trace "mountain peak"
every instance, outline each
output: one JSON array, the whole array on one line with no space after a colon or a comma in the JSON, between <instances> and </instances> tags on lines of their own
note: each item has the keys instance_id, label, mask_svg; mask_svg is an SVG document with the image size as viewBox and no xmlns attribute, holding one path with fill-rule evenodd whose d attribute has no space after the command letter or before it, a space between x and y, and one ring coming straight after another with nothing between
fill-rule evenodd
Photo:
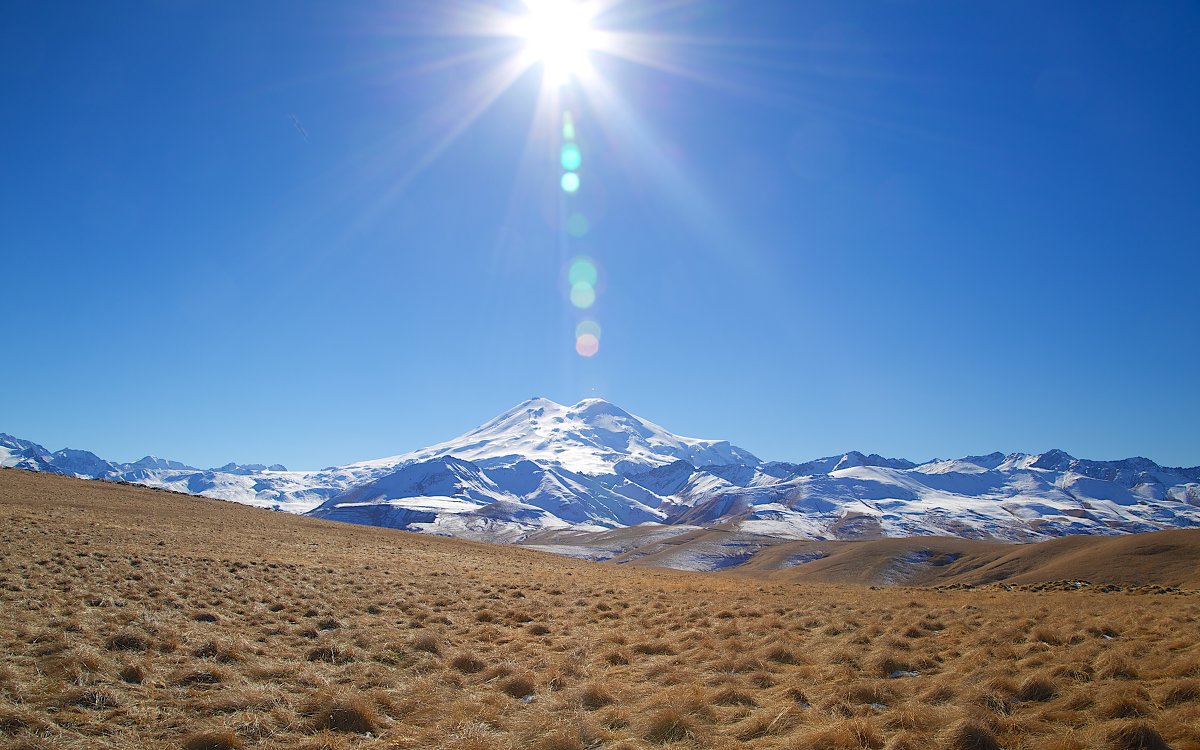
<instances>
[{"instance_id":1,"label":"mountain peak","mask_svg":"<svg viewBox=\"0 0 1200 750\"><path fill-rule=\"evenodd\" d=\"M880 467L898 469L911 469L917 464L902 458L888 458L875 453L866 455L856 450L851 450L839 458L833 457L822 459L809 463L813 465L820 465L836 459L830 471L834 471L857 467Z\"/></svg>"},{"instance_id":2,"label":"mountain peak","mask_svg":"<svg viewBox=\"0 0 1200 750\"><path fill-rule=\"evenodd\" d=\"M511 422L515 420L524 421L537 418L548 412L558 413L564 411L567 407L549 399L541 397L534 397L519 403L505 411L477 429L482 429Z\"/></svg>"},{"instance_id":3,"label":"mountain peak","mask_svg":"<svg viewBox=\"0 0 1200 750\"><path fill-rule=\"evenodd\" d=\"M601 398L586 398L568 407L546 398L536 397L522 402L484 424L452 440L418 451L365 464L380 466L409 461L425 461L438 456L453 455L487 468L511 465L521 459L528 459L579 474L596 475L630 471L641 471L683 459L697 465L721 465L731 463L760 463L753 455L724 441L703 440L676 435Z\"/></svg>"},{"instance_id":4,"label":"mountain peak","mask_svg":"<svg viewBox=\"0 0 1200 750\"><path fill-rule=\"evenodd\" d=\"M160 469L183 470L189 470L195 468L179 462L152 455L148 455L128 465L134 468L143 469Z\"/></svg>"},{"instance_id":5,"label":"mountain peak","mask_svg":"<svg viewBox=\"0 0 1200 750\"><path fill-rule=\"evenodd\" d=\"M572 410L589 409L615 409L619 411L623 411L610 402L602 398L596 397L589 397L580 400L572 406Z\"/></svg>"},{"instance_id":6,"label":"mountain peak","mask_svg":"<svg viewBox=\"0 0 1200 750\"><path fill-rule=\"evenodd\" d=\"M633 415L612 403L598 398L588 398L580 401L568 409L568 413L586 418L609 417L634 420L638 422L649 424L649 423Z\"/></svg>"},{"instance_id":7,"label":"mountain peak","mask_svg":"<svg viewBox=\"0 0 1200 750\"><path fill-rule=\"evenodd\" d=\"M1031 465L1032 468L1055 470L1066 470L1075 459L1069 454L1059 449L1055 448L1045 452L1036 458Z\"/></svg>"}]
</instances>

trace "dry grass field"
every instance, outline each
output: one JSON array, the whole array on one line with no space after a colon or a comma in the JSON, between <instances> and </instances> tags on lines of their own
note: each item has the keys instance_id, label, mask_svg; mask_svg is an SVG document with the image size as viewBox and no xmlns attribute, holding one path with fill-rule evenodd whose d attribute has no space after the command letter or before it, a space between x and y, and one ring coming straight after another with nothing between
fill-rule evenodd
<instances>
[{"instance_id":1,"label":"dry grass field","mask_svg":"<svg viewBox=\"0 0 1200 750\"><path fill-rule=\"evenodd\" d=\"M954 585L978 586L993 583L1024 585L1063 581L1080 581L1126 587L1166 587L1200 589L1200 530L1188 529L1109 537L1069 536L1034 544L1008 544L965 539L918 537L873 540L868 542L787 542L774 546L738 570L744 573L765 574L776 581L858 583L902 582L921 586ZM806 557L824 556L803 565L788 568L779 566L780 560L797 554Z\"/></svg>"},{"instance_id":2,"label":"dry grass field","mask_svg":"<svg viewBox=\"0 0 1200 750\"><path fill-rule=\"evenodd\" d=\"M640 526L598 532L554 531L536 533L533 540L521 543L533 549L551 550L586 559L600 551L611 555L609 561L635 567L675 567L707 556L709 562L734 562L720 569L780 582L905 585L926 587L950 585L975 586L990 584L1022 585L1069 581L1128 587L1167 587L1200 589L1200 528L1104 537L1080 535L1022 544L949 537L876 538L852 541L792 541L744 532L728 526L682 529L664 536L662 527Z\"/></svg>"},{"instance_id":3,"label":"dry grass field","mask_svg":"<svg viewBox=\"0 0 1200 750\"><path fill-rule=\"evenodd\" d=\"M297 748L417 748L581 750L585 748L770 748L804 750L879 748L1200 749L1200 596L1190 592L1077 590L925 589L803 583L580 562L524 550L329 523L166 492L6 470L0 482L0 748Z\"/></svg>"}]
</instances>

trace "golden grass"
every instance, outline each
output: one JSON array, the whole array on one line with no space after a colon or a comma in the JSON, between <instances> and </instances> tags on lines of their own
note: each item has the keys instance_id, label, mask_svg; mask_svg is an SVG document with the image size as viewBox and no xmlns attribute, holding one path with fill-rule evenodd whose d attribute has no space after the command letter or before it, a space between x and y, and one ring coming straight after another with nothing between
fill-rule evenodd
<instances>
[{"instance_id":1,"label":"golden grass","mask_svg":"<svg viewBox=\"0 0 1200 750\"><path fill-rule=\"evenodd\" d=\"M1192 593L1073 590L932 590L779 583L729 575L699 575L585 563L522 550L334 524L151 490L2 470L0 496L0 749L138 748L187 750L412 748L561 750L752 747L779 750L905 750L909 748L1048 750L1163 748L1200 750L1200 598Z\"/></svg>"}]
</instances>

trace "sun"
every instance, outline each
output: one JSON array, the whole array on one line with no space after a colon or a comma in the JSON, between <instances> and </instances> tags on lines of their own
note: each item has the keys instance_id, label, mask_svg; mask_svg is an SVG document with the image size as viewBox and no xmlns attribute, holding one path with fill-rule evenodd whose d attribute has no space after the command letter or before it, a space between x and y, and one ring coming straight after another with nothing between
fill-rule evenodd
<instances>
[{"instance_id":1,"label":"sun","mask_svg":"<svg viewBox=\"0 0 1200 750\"><path fill-rule=\"evenodd\" d=\"M532 62L540 62L547 82L557 85L564 85L586 72L589 66L589 54L595 43L595 34L591 24L594 12L588 5L571 0L525 0L527 12L517 23L517 34L526 41L525 53Z\"/></svg>"}]
</instances>

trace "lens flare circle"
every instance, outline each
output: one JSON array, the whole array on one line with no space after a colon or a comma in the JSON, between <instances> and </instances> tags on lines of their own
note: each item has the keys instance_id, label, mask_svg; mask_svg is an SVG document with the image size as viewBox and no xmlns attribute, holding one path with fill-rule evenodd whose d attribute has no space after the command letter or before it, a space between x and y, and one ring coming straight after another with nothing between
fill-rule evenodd
<instances>
[{"instance_id":1,"label":"lens flare circle","mask_svg":"<svg viewBox=\"0 0 1200 750\"><path fill-rule=\"evenodd\" d=\"M596 355L599 349L599 339L590 333L586 333L577 337L576 344L576 351L581 357L589 358Z\"/></svg>"},{"instance_id":2,"label":"lens flare circle","mask_svg":"<svg viewBox=\"0 0 1200 750\"><path fill-rule=\"evenodd\" d=\"M576 327L576 337L578 338L587 335L593 336L598 340L601 335L601 327L595 320L582 320Z\"/></svg>"},{"instance_id":3,"label":"lens flare circle","mask_svg":"<svg viewBox=\"0 0 1200 750\"><path fill-rule=\"evenodd\" d=\"M576 307L582 309L588 309L595 303L596 297L596 292L592 285L585 282L579 282L572 285L570 293L570 299L572 304Z\"/></svg>"},{"instance_id":4,"label":"lens flare circle","mask_svg":"<svg viewBox=\"0 0 1200 750\"><path fill-rule=\"evenodd\" d=\"M568 280L572 286L582 283L591 286L595 286L598 280L598 270L593 260L587 257L581 256L572 259L568 271Z\"/></svg>"},{"instance_id":5,"label":"lens flare circle","mask_svg":"<svg viewBox=\"0 0 1200 750\"><path fill-rule=\"evenodd\" d=\"M560 160L563 170L572 171L578 170L582 162L582 153L578 146L574 143L567 143L562 146L560 156Z\"/></svg>"},{"instance_id":6,"label":"lens flare circle","mask_svg":"<svg viewBox=\"0 0 1200 750\"><path fill-rule=\"evenodd\" d=\"M576 212L568 216L566 227L568 234L576 238L582 238L587 234L590 228L590 224L587 218L582 213Z\"/></svg>"},{"instance_id":7,"label":"lens flare circle","mask_svg":"<svg viewBox=\"0 0 1200 750\"><path fill-rule=\"evenodd\" d=\"M563 191L569 194L574 194L580 189L580 180L579 175L574 172L566 172L561 179L561 186Z\"/></svg>"}]
</instances>

